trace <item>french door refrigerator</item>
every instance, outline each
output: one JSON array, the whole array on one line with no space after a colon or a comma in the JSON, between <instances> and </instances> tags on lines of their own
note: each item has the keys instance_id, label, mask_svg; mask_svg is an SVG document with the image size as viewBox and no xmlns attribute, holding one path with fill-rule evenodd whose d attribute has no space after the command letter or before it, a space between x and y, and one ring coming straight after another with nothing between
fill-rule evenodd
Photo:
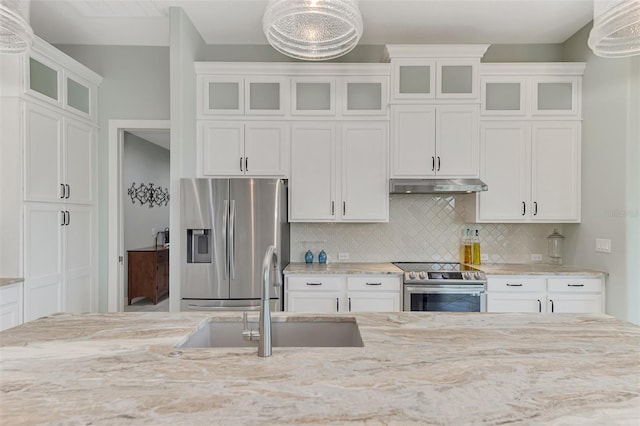
<instances>
[{"instance_id":1,"label":"french door refrigerator","mask_svg":"<svg viewBox=\"0 0 640 426\"><path fill-rule=\"evenodd\" d=\"M181 255L181 310L258 310L260 306L263 258L269 246L275 245L281 272L289 262L289 226L287 218L287 182L280 179L239 179L181 179L181 240L183 249ZM273 310L282 310L283 305L282 272L278 278L272 276L271 305Z\"/></svg>"}]
</instances>

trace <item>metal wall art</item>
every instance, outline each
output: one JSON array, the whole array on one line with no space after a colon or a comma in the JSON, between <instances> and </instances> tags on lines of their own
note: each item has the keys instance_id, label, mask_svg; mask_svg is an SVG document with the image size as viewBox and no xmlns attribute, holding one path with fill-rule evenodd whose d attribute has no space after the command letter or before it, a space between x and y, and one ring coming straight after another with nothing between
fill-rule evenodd
<instances>
[{"instance_id":1,"label":"metal wall art","mask_svg":"<svg viewBox=\"0 0 640 426\"><path fill-rule=\"evenodd\" d=\"M128 190L128 194L131 198L133 205L137 199L141 205L149 204L149 208L162 205L167 206L170 198L168 188L164 190L161 186L155 187L153 183L146 185L142 183L136 188L134 181Z\"/></svg>"}]
</instances>

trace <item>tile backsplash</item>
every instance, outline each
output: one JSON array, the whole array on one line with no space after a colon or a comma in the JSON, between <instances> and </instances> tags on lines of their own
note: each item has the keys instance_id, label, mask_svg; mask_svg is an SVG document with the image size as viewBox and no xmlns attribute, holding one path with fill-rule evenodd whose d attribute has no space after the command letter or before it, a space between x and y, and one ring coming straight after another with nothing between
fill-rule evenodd
<instances>
[{"instance_id":1,"label":"tile backsplash","mask_svg":"<svg viewBox=\"0 0 640 426\"><path fill-rule=\"evenodd\" d=\"M320 250L325 249L330 263L338 261L338 252L350 253L348 262L432 261L459 261L460 238L466 228L478 229L481 241L481 252L489 257L484 263L531 263L531 254L541 254L544 262L548 262L547 249L547 237L556 228L563 229L557 224L474 224L464 222L464 203L458 202L459 197L466 197L470 195L394 195L390 199L390 219L388 223L291 223L291 262L304 262L304 253L309 249L314 253L314 264Z\"/></svg>"}]
</instances>

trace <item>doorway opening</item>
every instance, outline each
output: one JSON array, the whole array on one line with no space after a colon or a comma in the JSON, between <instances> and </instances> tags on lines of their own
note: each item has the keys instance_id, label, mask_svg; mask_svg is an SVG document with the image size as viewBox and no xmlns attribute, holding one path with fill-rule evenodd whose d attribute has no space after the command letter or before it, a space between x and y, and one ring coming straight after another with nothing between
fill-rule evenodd
<instances>
[{"instance_id":1,"label":"doorway opening","mask_svg":"<svg viewBox=\"0 0 640 426\"><path fill-rule=\"evenodd\" d=\"M108 214L109 218L108 251L107 308L108 312L135 311L169 311L168 289L169 285L168 252L170 179L169 164L170 141L169 120L109 120L109 193Z\"/></svg>"}]
</instances>

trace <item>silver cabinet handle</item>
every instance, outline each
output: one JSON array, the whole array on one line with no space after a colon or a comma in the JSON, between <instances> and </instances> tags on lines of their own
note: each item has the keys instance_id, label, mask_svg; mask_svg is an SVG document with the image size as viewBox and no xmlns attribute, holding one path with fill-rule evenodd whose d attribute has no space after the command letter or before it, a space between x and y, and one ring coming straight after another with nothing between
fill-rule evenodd
<instances>
[{"instance_id":1,"label":"silver cabinet handle","mask_svg":"<svg viewBox=\"0 0 640 426\"><path fill-rule=\"evenodd\" d=\"M567 284L568 287L584 287L584 284Z\"/></svg>"},{"instance_id":2,"label":"silver cabinet handle","mask_svg":"<svg viewBox=\"0 0 640 426\"><path fill-rule=\"evenodd\" d=\"M65 184L66 191L66 195L65 197L67 200L70 196L70 188L69 184Z\"/></svg>"},{"instance_id":3,"label":"silver cabinet handle","mask_svg":"<svg viewBox=\"0 0 640 426\"><path fill-rule=\"evenodd\" d=\"M538 212L538 205L536 201L533 202L534 206L534 210L533 215L536 216Z\"/></svg>"},{"instance_id":4,"label":"silver cabinet handle","mask_svg":"<svg viewBox=\"0 0 640 426\"><path fill-rule=\"evenodd\" d=\"M228 200L224 200L223 205L223 216L222 237L225 245L224 256L224 278L226 279L229 274L229 263L230 259L229 252L229 248L230 244L228 240L227 233L229 217L229 209ZM195 246L191 249L195 250Z\"/></svg>"},{"instance_id":5,"label":"silver cabinet handle","mask_svg":"<svg viewBox=\"0 0 640 426\"><path fill-rule=\"evenodd\" d=\"M537 299L537 300L539 307L539 312L541 312L541 310L542 304L540 299Z\"/></svg>"},{"instance_id":6,"label":"silver cabinet handle","mask_svg":"<svg viewBox=\"0 0 640 426\"><path fill-rule=\"evenodd\" d=\"M524 284L518 283L519 284L506 283L506 286L513 287L522 287L523 285Z\"/></svg>"},{"instance_id":7,"label":"silver cabinet handle","mask_svg":"<svg viewBox=\"0 0 640 426\"><path fill-rule=\"evenodd\" d=\"M373 283L366 282L366 285L369 286L381 286L382 284L381 282Z\"/></svg>"},{"instance_id":8,"label":"silver cabinet handle","mask_svg":"<svg viewBox=\"0 0 640 426\"><path fill-rule=\"evenodd\" d=\"M322 285L321 281L320 283L311 282L307 282L306 285L311 286L320 286Z\"/></svg>"},{"instance_id":9,"label":"silver cabinet handle","mask_svg":"<svg viewBox=\"0 0 640 426\"><path fill-rule=\"evenodd\" d=\"M551 307L551 311L553 314L554 310L554 303L552 299L548 300L550 301Z\"/></svg>"},{"instance_id":10,"label":"silver cabinet handle","mask_svg":"<svg viewBox=\"0 0 640 426\"><path fill-rule=\"evenodd\" d=\"M525 216L526 212L526 204L523 200L522 202L522 216Z\"/></svg>"},{"instance_id":11,"label":"silver cabinet handle","mask_svg":"<svg viewBox=\"0 0 640 426\"><path fill-rule=\"evenodd\" d=\"M235 225L235 200L230 200L230 208L229 231L229 237L230 245L229 249L230 263L230 278L235 279Z\"/></svg>"},{"instance_id":12,"label":"silver cabinet handle","mask_svg":"<svg viewBox=\"0 0 640 426\"><path fill-rule=\"evenodd\" d=\"M441 167L441 160L439 155L437 158L437 171L440 171Z\"/></svg>"},{"instance_id":13,"label":"silver cabinet handle","mask_svg":"<svg viewBox=\"0 0 640 426\"><path fill-rule=\"evenodd\" d=\"M243 171L243 157L240 157L239 162L240 171Z\"/></svg>"}]
</instances>

